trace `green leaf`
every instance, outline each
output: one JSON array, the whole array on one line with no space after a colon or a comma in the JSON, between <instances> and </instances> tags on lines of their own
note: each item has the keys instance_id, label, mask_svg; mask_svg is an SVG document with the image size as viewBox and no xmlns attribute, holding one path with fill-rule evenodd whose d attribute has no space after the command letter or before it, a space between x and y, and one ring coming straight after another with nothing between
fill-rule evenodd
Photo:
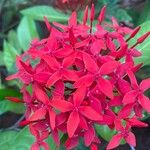
<instances>
[{"instance_id":1,"label":"green leaf","mask_svg":"<svg viewBox=\"0 0 150 150\"><path fill-rule=\"evenodd\" d=\"M17 50L20 55L21 52L21 48L18 41L19 41L17 35L17 34L14 30L10 30L8 33L8 37L7 38L9 43Z\"/></svg>"},{"instance_id":2,"label":"green leaf","mask_svg":"<svg viewBox=\"0 0 150 150\"><path fill-rule=\"evenodd\" d=\"M0 140L4 139L4 141L2 142L0 142L0 146L2 149L3 150L29 150L30 148L30 147L34 141L34 137L30 134L28 127L24 127L26 128L23 128L20 132L10 131L1 132L0 135ZM6 138L5 136L6 134Z\"/></svg>"},{"instance_id":3,"label":"green leaf","mask_svg":"<svg viewBox=\"0 0 150 150\"><path fill-rule=\"evenodd\" d=\"M136 48L142 52L142 56L137 58L135 58L135 62L138 63L142 63L143 61L144 65L146 65L150 64L150 35L144 42L136 46ZM148 21L140 25L141 27L141 29L135 37L129 41L129 45L131 46L135 44L138 38L145 34L145 33L150 31L150 21Z\"/></svg>"},{"instance_id":4,"label":"green leaf","mask_svg":"<svg viewBox=\"0 0 150 150\"><path fill-rule=\"evenodd\" d=\"M17 29L17 34L19 42L19 43L21 47L24 51L28 49L30 45L31 40L35 38L36 38L40 37L38 35L37 29L36 31L36 26L34 20L29 17L25 16L24 16L21 21Z\"/></svg>"},{"instance_id":5,"label":"green leaf","mask_svg":"<svg viewBox=\"0 0 150 150\"><path fill-rule=\"evenodd\" d=\"M59 22L66 22L68 19L68 15L63 13L63 12L58 11L58 10L53 8L49 6L36 6L32 7L25 9L21 11L22 14L33 18L33 19L43 21L43 17L46 16L50 22L56 21Z\"/></svg>"},{"instance_id":6,"label":"green leaf","mask_svg":"<svg viewBox=\"0 0 150 150\"><path fill-rule=\"evenodd\" d=\"M47 138L49 139L46 139L47 144L48 143L51 150L57 150L57 147L51 135Z\"/></svg>"},{"instance_id":7,"label":"green leaf","mask_svg":"<svg viewBox=\"0 0 150 150\"><path fill-rule=\"evenodd\" d=\"M28 127L26 127L20 131L14 139L13 143L11 144L13 145L10 150L29 150L31 146L34 142L34 138L29 131Z\"/></svg>"},{"instance_id":8,"label":"green leaf","mask_svg":"<svg viewBox=\"0 0 150 150\"><path fill-rule=\"evenodd\" d=\"M2 50L1 52L0 50L0 66L4 66L5 65L3 57L4 57L3 54Z\"/></svg>"},{"instance_id":9,"label":"green leaf","mask_svg":"<svg viewBox=\"0 0 150 150\"><path fill-rule=\"evenodd\" d=\"M3 52L4 58L4 62L7 68L7 70L11 72L12 71L14 71L14 66L16 58L16 54L17 56L19 54L15 48L10 44L8 42L4 41L3 45L3 49L4 53Z\"/></svg>"},{"instance_id":10,"label":"green leaf","mask_svg":"<svg viewBox=\"0 0 150 150\"><path fill-rule=\"evenodd\" d=\"M106 16L106 20L109 21L111 20L109 19L113 16L119 21L125 21L127 22L132 20L132 19L128 13L127 10L121 8L119 4L120 0L98 0L97 3L96 8L96 12L99 12L100 11L100 7L101 9L105 4L107 7Z\"/></svg>"},{"instance_id":11,"label":"green leaf","mask_svg":"<svg viewBox=\"0 0 150 150\"><path fill-rule=\"evenodd\" d=\"M114 16L120 21L131 21L132 19L125 10L117 8L119 9L115 10L117 11L116 13L114 9Z\"/></svg>"},{"instance_id":12,"label":"green leaf","mask_svg":"<svg viewBox=\"0 0 150 150\"><path fill-rule=\"evenodd\" d=\"M11 148L12 144L11 144L14 138L18 132L14 131L1 131L0 134L0 147L4 150L11 150Z\"/></svg>"},{"instance_id":13,"label":"green leaf","mask_svg":"<svg viewBox=\"0 0 150 150\"><path fill-rule=\"evenodd\" d=\"M23 128L20 132L10 131L1 132L0 135L0 140L3 140L3 142L0 142L0 146L2 149L3 150L29 150L30 148L30 147L34 141L34 137L30 134L28 127L24 127L26 128Z\"/></svg>"},{"instance_id":14,"label":"green leaf","mask_svg":"<svg viewBox=\"0 0 150 150\"><path fill-rule=\"evenodd\" d=\"M150 20L150 0L147 0L144 5L144 7L142 11L140 12L140 16L138 20L138 24L140 24L146 21Z\"/></svg>"},{"instance_id":15,"label":"green leaf","mask_svg":"<svg viewBox=\"0 0 150 150\"><path fill-rule=\"evenodd\" d=\"M11 89L0 89L0 100L4 100L5 98L5 97L9 96L16 97L21 97L20 91L19 93L18 91Z\"/></svg>"},{"instance_id":16,"label":"green leaf","mask_svg":"<svg viewBox=\"0 0 150 150\"><path fill-rule=\"evenodd\" d=\"M8 100L2 100L4 101L0 101L0 114L2 114L8 111L9 111L19 114L23 114L25 110L25 106L21 103L18 103L12 102Z\"/></svg>"},{"instance_id":17,"label":"green leaf","mask_svg":"<svg viewBox=\"0 0 150 150\"><path fill-rule=\"evenodd\" d=\"M100 135L104 140L109 141L110 141L110 140L115 133L116 135L116 131L115 130L111 130L107 125L101 125L103 126L99 125L95 125L95 128L99 136Z\"/></svg>"}]
</instances>

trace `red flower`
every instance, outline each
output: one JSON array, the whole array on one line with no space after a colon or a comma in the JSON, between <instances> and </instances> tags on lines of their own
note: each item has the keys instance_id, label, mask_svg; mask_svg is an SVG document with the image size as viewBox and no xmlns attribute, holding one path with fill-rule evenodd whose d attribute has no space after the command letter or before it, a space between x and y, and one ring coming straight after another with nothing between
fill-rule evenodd
<instances>
[{"instance_id":1,"label":"red flower","mask_svg":"<svg viewBox=\"0 0 150 150\"><path fill-rule=\"evenodd\" d=\"M150 79L146 79L141 82L140 85L138 85L136 80L135 76L132 71L128 71L128 75L130 79L132 88L133 90L130 91L126 93L123 99L123 103L125 104L134 103L136 102L144 108L142 109L144 109L149 112L150 112L150 101L148 97L147 97L143 94L146 90L150 88Z\"/></svg>"},{"instance_id":2,"label":"red flower","mask_svg":"<svg viewBox=\"0 0 150 150\"><path fill-rule=\"evenodd\" d=\"M97 112L90 106L87 106L81 105L84 98L85 92L85 87L83 87L77 91L76 92L73 96L73 101L72 103L68 101L62 100L53 99L51 103L52 106L57 109L61 111L62 112L71 112L68 119L67 124L67 130L69 137L72 137L74 134L79 125L80 121L80 117L86 117L86 118L91 120L96 121L102 120L102 116Z\"/></svg>"}]
</instances>

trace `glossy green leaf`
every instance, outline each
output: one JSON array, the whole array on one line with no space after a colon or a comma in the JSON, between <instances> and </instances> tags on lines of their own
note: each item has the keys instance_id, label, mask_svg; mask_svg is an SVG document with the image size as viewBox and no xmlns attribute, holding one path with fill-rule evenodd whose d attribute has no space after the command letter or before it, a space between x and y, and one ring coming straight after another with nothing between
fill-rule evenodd
<instances>
[{"instance_id":1,"label":"glossy green leaf","mask_svg":"<svg viewBox=\"0 0 150 150\"><path fill-rule=\"evenodd\" d=\"M30 43L32 39L40 37L38 35L37 29L36 31L36 26L34 20L29 17L25 16L24 16L21 21L17 29L17 34L20 46L24 51L28 49L30 45Z\"/></svg>"},{"instance_id":2,"label":"glossy green leaf","mask_svg":"<svg viewBox=\"0 0 150 150\"><path fill-rule=\"evenodd\" d=\"M4 59L3 57L4 61L4 62L6 66L8 71L10 71L10 72L14 70L15 66L16 55L18 55L19 54L15 48L10 44L8 42L4 41L3 46L3 53L4 51L3 55Z\"/></svg>"},{"instance_id":3,"label":"glossy green leaf","mask_svg":"<svg viewBox=\"0 0 150 150\"><path fill-rule=\"evenodd\" d=\"M135 62L138 63L142 63L143 61L144 65L146 65L150 64L150 35L144 42L136 46L136 48L142 52L142 56L137 58L135 58ZM137 39L143 35L147 32L149 32L150 30L150 21L148 21L140 25L141 27L141 29L135 37L129 41L129 44L130 46L135 44Z\"/></svg>"},{"instance_id":4,"label":"glossy green leaf","mask_svg":"<svg viewBox=\"0 0 150 150\"><path fill-rule=\"evenodd\" d=\"M5 97L10 96L17 97L21 97L21 96L20 92L12 89L7 89L9 88L5 89L0 89L0 101L5 99Z\"/></svg>"},{"instance_id":5,"label":"glossy green leaf","mask_svg":"<svg viewBox=\"0 0 150 150\"><path fill-rule=\"evenodd\" d=\"M115 133L116 135L116 131L115 130L111 130L107 125L101 125L103 126L99 125L95 125L95 128L99 136L100 135L104 140L109 141L110 141L110 140Z\"/></svg>"},{"instance_id":6,"label":"glossy green leaf","mask_svg":"<svg viewBox=\"0 0 150 150\"><path fill-rule=\"evenodd\" d=\"M2 114L8 111L9 111L19 114L23 114L25 110L25 106L21 103L17 103L6 100L2 100L4 101L0 101L0 114Z\"/></svg>"},{"instance_id":7,"label":"glossy green leaf","mask_svg":"<svg viewBox=\"0 0 150 150\"><path fill-rule=\"evenodd\" d=\"M59 22L66 22L68 19L68 15L63 13L64 12L60 12L60 11L49 6L35 6L33 7L32 7L25 9L21 11L22 14L33 18L33 19L43 21L43 17L46 16L50 22L56 21Z\"/></svg>"}]
</instances>

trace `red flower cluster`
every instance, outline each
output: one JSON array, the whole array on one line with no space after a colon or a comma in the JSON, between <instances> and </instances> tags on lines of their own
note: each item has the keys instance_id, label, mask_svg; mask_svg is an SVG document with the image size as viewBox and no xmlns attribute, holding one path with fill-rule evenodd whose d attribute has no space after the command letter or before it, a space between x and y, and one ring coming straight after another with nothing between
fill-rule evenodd
<instances>
[{"instance_id":1,"label":"red flower cluster","mask_svg":"<svg viewBox=\"0 0 150 150\"><path fill-rule=\"evenodd\" d=\"M142 54L134 47L144 41L150 34L149 32L139 38L133 46L128 46L128 41L135 36L140 29L140 27L133 30L126 27L119 26L115 18L112 18L112 24L104 23L103 24L106 7L103 7L98 18L98 23L93 28L94 14L94 4L92 6L89 18L88 8L86 7L82 23L78 25L77 20L76 12L73 12L68 22L68 25L64 25L54 22L52 27L45 17L46 26L50 33L49 37L40 41L36 39L32 41L30 48L21 56L17 56L17 64L18 72L6 78L9 80L14 79L19 79L23 84L21 91L23 94L23 101L19 99L11 97L7 99L17 102L23 102L26 106L26 120L21 123L23 125L29 125L30 130L36 139L35 143L32 145L31 150L39 150L40 146L44 147L45 150L49 150L49 146L45 141L50 134L59 148L60 143L59 134L61 132L68 135L65 144L66 149L72 149L78 145L78 140L82 137L84 140L85 146L90 146L92 150L97 150L96 146L100 141L96 134L94 127L95 124L106 125L110 128L116 130L117 134L113 136L106 149L112 149L116 147L120 144L121 139L123 139L129 144L136 147L136 142L135 137L131 130L132 127L145 127L148 125L138 120L142 117L142 112L145 111L150 112L150 99L144 95L144 92L150 88L150 79L145 79L138 85L135 75L135 72L139 70L142 65L143 64L135 65L134 61L134 57L138 57ZM28 90L30 85L32 88L32 92ZM87 24L88 18L90 22L90 25Z\"/></svg>"}]
</instances>

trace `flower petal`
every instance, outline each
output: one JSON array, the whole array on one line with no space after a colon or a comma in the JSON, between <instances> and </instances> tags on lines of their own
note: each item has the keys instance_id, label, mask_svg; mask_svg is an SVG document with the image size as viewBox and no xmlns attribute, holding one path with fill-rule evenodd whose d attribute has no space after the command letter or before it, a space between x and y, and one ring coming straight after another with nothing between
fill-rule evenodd
<instances>
[{"instance_id":1,"label":"flower petal","mask_svg":"<svg viewBox=\"0 0 150 150\"><path fill-rule=\"evenodd\" d=\"M130 145L134 147L136 146L136 140L135 135L131 132L129 132L127 137L125 137L126 142Z\"/></svg>"},{"instance_id":2,"label":"flower petal","mask_svg":"<svg viewBox=\"0 0 150 150\"><path fill-rule=\"evenodd\" d=\"M89 106L80 106L79 109L79 111L82 115L91 120L98 121L103 119L103 117L91 107Z\"/></svg>"},{"instance_id":3,"label":"flower petal","mask_svg":"<svg viewBox=\"0 0 150 150\"><path fill-rule=\"evenodd\" d=\"M136 78L133 72L132 71L128 71L127 73L130 79L130 80L132 87L136 89L137 87L138 89L138 86Z\"/></svg>"},{"instance_id":4,"label":"flower petal","mask_svg":"<svg viewBox=\"0 0 150 150\"><path fill-rule=\"evenodd\" d=\"M56 115L54 111L52 109L48 109L49 115L50 124L52 129L54 130L55 126L56 119Z\"/></svg>"},{"instance_id":5,"label":"flower petal","mask_svg":"<svg viewBox=\"0 0 150 150\"><path fill-rule=\"evenodd\" d=\"M73 107L72 103L64 100L53 99L51 102L51 105L55 108L61 111L62 112L67 112L72 110L73 108Z\"/></svg>"},{"instance_id":6,"label":"flower petal","mask_svg":"<svg viewBox=\"0 0 150 150\"><path fill-rule=\"evenodd\" d=\"M40 148L39 144L35 143L33 144L32 145L30 149L31 150L40 150Z\"/></svg>"},{"instance_id":7,"label":"flower petal","mask_svg":"<svg viewBox=\"0 0 150 150\"><path fill-rule=\"evenodd\" d=\"M35 83L34 85L33 83L33 88L35 95L37 99L45 104L47 104L49 102L49 98L46 93L39 85Z\"/></svg>"},{"instance_id":8,"label":"flower petal","mask_svg":"<svg viewBox=\"0 0 150 150\"><path fill-rule=\"evenodd\" d=\"M80 106L80 105L82 102L85 96L86 92L86 87L82 86L83 87L78 88L73 95L74 105L76 106Z\"/></svg>"},{"instance_id":9,"label":"flower petal","mask_svg":"<svg viewBox=\"0 0 150 150\"><path fill-rule=\"evenodd\" d=\"M59 134L57 129L53 130L52 131L52 135L53 139L57 146L61 145L60 144Z\"/></svg>"},{"instance_id":10,"label":"flower petal","mask_svg":"<svg viewBox=\"0 0 150 150\"><path fill-rule=\"evenodd\" d=\"M56 71L55 73L51 75L47 82L46 86L49 87L53 85L60 79L61 79L62 76L61 75L59 71Z\"/></svg>"},{"instance_id":11,"label":"flower petal","mask_svg":"<svg viewBox=\"0 0 150 150\"><path fill-rule=\"evenodd\" d=\"M130 115L134 104L127 104L129 105L125 105L118 113L119 118L128 118Z\"/></svg>"},{"instance_id":12,"label":"flower petal","mask_svg":"<svg viewBox=\"0 0 150 150\"><path fill-rule=\"evenodd\" d=\"M78 127L80 121L78 112L77 111L73 111L70 115L67 122L67 131L70 138L74 135L75 132Z\"/></svg>"},{"instance_id":13,"label":"flower petal","mask_svg":"<svg viewBox=\"0 0 150 150\"><path fill-rule=\"evenodd\" d=\"M78 139L79 141L78 137L73 137L75 138L68 138L65 143L65 146L67 150L70 150L75 148L78 144Z\"/></svg>"},{"instance_id":14,"label":"flower petal","mask_svg":"<svg viewBox=\"0 0 150 150\"><path fill-rule=\"evenodd\" d=\"M49 145L45 142L41 142L41 146L45 149L43 150L50 150Z\"/></svg>"},{"instance_id":15,"label":"flower petal","mask_svg":"<svg viewBox=\"0 0 150 150\"><path fill-rule=\"evenodd\" d=\"M41 58L48 64L51 69L58 70L56 69L60 68L60 64L59 63L55 58L48 55L42 55Z\"/></svg>"},{"instance_id":16,"label":"flower petal","mask_svg":"<svg viewBox=\"0 0 150 150\"><path fill-rule=\"evenodd\" d=\"M107 148L105 149L109 150L114 148L118 146L119 146L121 138L122 138L121 134L116 134L118 135L114 135L107 146Z\"/></svg>"},{"instance_id":17,"label":"flower petal","mask_svg":"<svg viewBox=\"0 0 150 150\"><path fill-rule=\"evenodd\" d=\"M45 116L47 111L46 110L44 107L41 108L35 111L31 117L30 117L29 121L35 121L43 119Z\"/></svg>"},{"instance_id":18,"label":"flower petal","mask_svg":"<svg viewBox=\"0 0 150 150\"><path fill-rule=\"evenodd\" d=\"M70 47L66 48L68 47L64 48L66 47L62 48L61 48L55 51L54 52L55 56L59 58L66 57L72 53L73 51L74 50Z\"/></svg>"},{"instance_id":19,"label":"flower petal","mask_svg":"<svg viewBox=\"0 0 150 150\"><path fill-rule=\"evenodd\" d=\"M96 63L92 57L88 54L87 53L83 53L83 59L85 66L85 67L88 71L92 73L96 73L98 71L98 67Z\"/></svg>"},{"instance_id":20,"label":"flower petal","mask_svg":"<svg viewBox=\"0 0 150 150\"><path fill-rule=\"evenodd\" d=\"M88 75L88 74L80 78L74 83L74 87L77 88L81 87L79 86L84 86L89 87L92 83L94 80L94 76L92 75Z\"/></svg>"},{"instance_id":21,"label":"flower petal","mask_svg":"<svg viewBox=\"0 0 150 150\"><path fill-rule=\"evenodd\" d=\"M125 94L124 98L123 96L123 102L122 100L123 104L129 104L135 102L137 95L138 94L137 91L133 90Z\"/></svg>"},{"instance_id":22,"label":"flower petal","mask_svg":"<svg viewBox=\"0 0 150 150\"><path fill-rule=\"evenodd\" d=\"M150 78L143 80L140 84L140 89L143 91L145 91L149 89L150 87Z\"/></svg>"},{"instance_id":23,"label":"flower petal","mask_svg":"<svg viewBox=\"0 0 150 150\"><path fill-rule=\"evenodd\" d=\"M84 136L84 140L85 146L90 146L94 139L95 135L95 131L93 127L91 125L88 130L85 132Z\"/></svg>"},{"instance_id":24,"label":"flower petal","mask_svg":"<svg viewBox=\"0 0 150 150\"><path fill-rule=\"evenodd\" d=\"M116 61L110 61L105 63L101 66L100 70L100 74L105 75L112 73L119 65L120 63Z\"/></svg>"},{"instance_id":25,"label":"flower petal","mask_svg":"<svg viewBox=\"0 0 150 150\"><path fill-rule=\"evenodd\" d=\"M65 70L63 71L63 75L67 80L71 81L75 81L78 80L79 77L78 77L77 73L73 70Z\"/></svg>"},{"instance_id":26,"label":"flower petal","mask_svg":"<svg viewBox=\"0 0 150 150\"><path fill-rule=\"evenodd\" d=\"M109 80L103 79L104 78L99 78L98 82L98 86L101 91L107 96L112 99L113 99L113 89L112 85Z\"/></svg>"},{"instance_id":27,"label":"flower petal","mask_svg":"<svg viewBox=\"0 0 150 150\"><path fill-rule=\"evenodd\" d=\"M138 96L138 99L142 107L148 112L150 112L150 102L149 98L143 95L139 95L141 96Z\"/></svg>"}]
</instances>

